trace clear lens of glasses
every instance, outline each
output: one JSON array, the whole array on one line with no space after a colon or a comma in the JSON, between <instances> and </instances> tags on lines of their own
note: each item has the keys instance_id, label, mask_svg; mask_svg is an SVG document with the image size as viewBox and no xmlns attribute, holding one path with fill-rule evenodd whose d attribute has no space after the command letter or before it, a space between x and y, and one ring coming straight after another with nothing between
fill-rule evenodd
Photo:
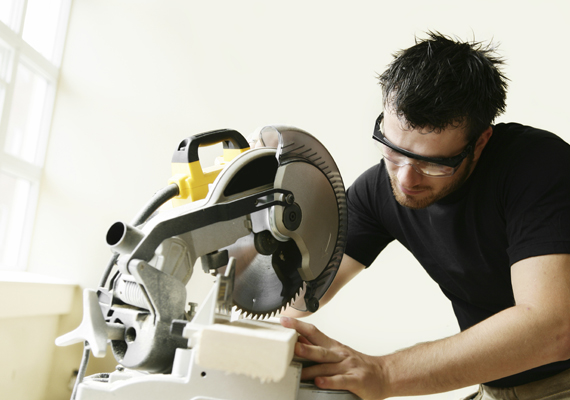
<instances>
[{"instance_id":1,"label":"clear lens of glasses","mask_svg":"<svg viewBox=\"0 0 570 400\"><path fill-rule=\"evenodd\" d=\"M400 167L410 164L413 167L415 171L423 175L434 177L445 177L453 175L456 169L455 168L435 163L410 158L396 151L381 143L377 142L376 143L385 159Z\"/></svg>"}]
</instances>

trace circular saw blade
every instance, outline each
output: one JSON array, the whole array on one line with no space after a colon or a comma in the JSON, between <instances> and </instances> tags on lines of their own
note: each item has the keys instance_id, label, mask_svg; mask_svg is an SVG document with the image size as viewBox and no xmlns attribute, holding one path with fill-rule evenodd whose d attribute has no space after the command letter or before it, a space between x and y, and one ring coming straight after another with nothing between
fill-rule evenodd
<instances>
[{"instance_id":1,"label":"circular saw blade","mask_svg":"<svg viewBox=\"0 0 570 400\"><path fill-rule=\"evenodd\" d=\"M233 303L240 310L250 316L263 318L271 316L280 311L296 298L302 289L304 283L297 270L301 264L301 255L294 241L278 242L273 254L267 255L260 254L256 249L254 242L254 233L242 238L227 248L229 257L236 257L236 269L233 296Z\"/></svg>"},{"instance_id":2,"label":"circular saw blade","mask_svg":"<svg viewBox=\"0 0 570 400\"><path fill-rule=\"evenodd\" d=\"M238 188L234 193L245 193L252 178L263 172L273 176L273 188L286 190L292 194L282 199L283 203L261 212L251 213L251 233L225 248L228 252L228 256L236 259L235 281L232 298L235 306L249 316L259 318L270 316L290 305L302 311L316 311L319 301L332 282L340 264L346 240L347 218L344 187L340 173L330 154L319 141L307 132L289 126L268 126L259 133L278 137L278 148L262 156L269 157L271 152L275 164L263 163L263 167L245 168L254 158L256 149L242 154L242 164L228 181L227 187L234 186ZM274 243L264 243L267 237Z\"/></svg>"}]
</instances>

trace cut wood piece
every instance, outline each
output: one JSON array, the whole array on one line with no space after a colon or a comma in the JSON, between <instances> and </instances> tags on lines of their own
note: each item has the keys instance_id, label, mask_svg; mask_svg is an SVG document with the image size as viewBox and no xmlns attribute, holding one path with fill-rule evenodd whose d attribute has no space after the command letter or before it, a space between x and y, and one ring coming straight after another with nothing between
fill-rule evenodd
<instances>
[{"instance_id":1,"label":"cut wood piece","mask_svg":"<svg viewBox=\"0 0 570 400\"><path fill-rule=\"evenodd\" d=\"M232 322L205 326L198 336L196 351L196 363L204 368L210 368L236 374L242 374L265 381L279 382L285 376L287 368L293 359L294 348L298 334L294 330L284 328L280 325L268 322L245 320L240 320Z\"/></svg>"}]
</instances>

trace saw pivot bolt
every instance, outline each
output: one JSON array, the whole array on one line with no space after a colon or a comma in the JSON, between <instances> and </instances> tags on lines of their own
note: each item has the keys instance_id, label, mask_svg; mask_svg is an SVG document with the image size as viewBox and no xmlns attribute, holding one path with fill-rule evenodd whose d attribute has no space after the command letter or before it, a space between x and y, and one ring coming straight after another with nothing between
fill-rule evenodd
<instances>
[{"instance_id":1,"label":"saw pivot bolt","mask_svg":"<svg viewBox=\"0 0 570 400\"><path fill-rule=\"evenodd\" d=\"M294 231L300 226L302 218L302 213L301 209L297 203L293 203L285 208L283 212L283 223L286 228L290 231Z\"/></svg>"}]
</instances>

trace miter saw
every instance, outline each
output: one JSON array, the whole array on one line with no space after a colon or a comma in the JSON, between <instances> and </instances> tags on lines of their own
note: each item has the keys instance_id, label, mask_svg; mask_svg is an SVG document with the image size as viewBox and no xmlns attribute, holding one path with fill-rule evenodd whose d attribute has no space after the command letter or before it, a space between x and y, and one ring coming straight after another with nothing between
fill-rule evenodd
<instances>
[{"instance_id":1,"label":"miter saw","mask_svg":"<svg viewBox=\"0 0 570 400\"><path fill-rule=\"evenodd\" d=\"M276 147L251 148L247 140L235 130L217 130L189 137L180 143L173 156L173 175L167 187L156 194L132 223L116 222L107 232L107 242L114 253L98 289L84 291L84 318L79 328L55 340L58 345L84 342L86 350L72 399L129 399L240 400L265 399L288 400L319 399L331 396L336 400L358 398L348 392L319 390L313 384L300 382L301 361L293 355L297 333L269 320L277 313L290 305L300 310L316 311L320 299L333 281L343 255L347 225L347 213L343 181L334 160L320 142L307 132L288 126L268 126L257 131L258 138L274 137ZM216 275L216 282L201 306L186 303L186 286L199 259L204 272ZM108 343L119 364L114 372L83 377L90 350L97 357L104 357ZM223 155L213 167L201 168L199 147L223 143Z\"/></svg>"}]
</instances>

